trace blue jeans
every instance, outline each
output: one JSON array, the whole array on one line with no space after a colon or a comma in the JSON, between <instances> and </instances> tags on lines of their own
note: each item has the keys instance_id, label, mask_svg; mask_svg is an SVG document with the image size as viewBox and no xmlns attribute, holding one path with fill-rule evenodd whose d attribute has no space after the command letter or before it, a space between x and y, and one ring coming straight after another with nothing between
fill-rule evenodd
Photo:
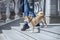
<instances>
[{"instance_id":1,"label":"blue jeans","mask_svg":"<svg viewBox=\"0 0 60 40\"><path fill-rule=\"evenodd\" d=\"M25 16L29 16L33 18L37 16L32 12L27 13L27 12L23 15ZM28 25L28 22L26 21L23 22Z\"/></svg>"}]
</instances>

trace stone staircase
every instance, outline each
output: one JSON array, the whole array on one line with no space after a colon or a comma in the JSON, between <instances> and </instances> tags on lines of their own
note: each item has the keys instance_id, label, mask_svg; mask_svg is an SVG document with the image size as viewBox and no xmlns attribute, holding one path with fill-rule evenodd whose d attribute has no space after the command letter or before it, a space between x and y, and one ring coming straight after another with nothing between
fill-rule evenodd
<instances>
[{"instance_id":1,"label":"stone staircase","mask_svg":"<svg viewBox=\"0 0 60 40\"><path fill-rule=\"evenodd\" d=\"M21 27L22 28L24 24L22 19L18 19L20 20L16 20L7 24L0 26L0 40L60 40L60 33L59 29L60 31L60 26L54 26L50 25L46 28L39 28L41 29L40 32L41 33L37 33L38 28L37 30L38 27L35 27L34 32L33 34L30 29L29 29L25 31L21 31Z\"/></svg>"}]
</instances>

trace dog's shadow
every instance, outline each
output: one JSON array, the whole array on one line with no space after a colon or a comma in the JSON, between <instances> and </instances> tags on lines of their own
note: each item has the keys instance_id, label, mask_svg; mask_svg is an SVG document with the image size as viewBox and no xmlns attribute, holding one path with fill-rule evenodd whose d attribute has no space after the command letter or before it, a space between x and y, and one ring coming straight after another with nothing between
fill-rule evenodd
<instances>
[{"instance_id":1,"label":"dog's shadow","mask_svg":"<svg viewBox=\"0 0 60 40\"><path fill-rule=\"evenodd\" d=\"M60 25L44 25L44 23L40 22L40 28L52 28L58 26L60 26Z\"/></svg>"}]
</instances>

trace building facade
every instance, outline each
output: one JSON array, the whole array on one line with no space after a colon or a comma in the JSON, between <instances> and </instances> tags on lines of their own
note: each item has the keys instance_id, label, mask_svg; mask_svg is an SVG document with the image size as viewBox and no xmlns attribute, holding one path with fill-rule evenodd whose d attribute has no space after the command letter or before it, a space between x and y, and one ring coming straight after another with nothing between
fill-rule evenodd
<instances>
[{"instance_id":1,"label":"building facade","mask_svg":"<svg viewBox=\"0 0 60 40\"><path fill-rule=\"evenodd\" d=\"M35 2L35 5L38 5L38 6L35 6L34 10L35 9L35 13L38 13L40 10L43 10L44 13L46 17L46 20L48 24L58 23L57 24L60 23L59 19L60 20L60 0L38 0L37 2ZM38 4L39 4L39 5ZM38 6L39 6L39 7ZM38 7L38 8L37 7ZM36 11L37 10L37 11Z\"/></svg>"},{"instance_id":2,"label":"building facade","mask_svg":"<svg viewBox=\"0 0 60 40\"><path fill-rule=\"evenodd\" d=\"M46 17L46 20L49 25L50 23L60 23L59 19L60 20L60 0L34 0L34 13L37 14L41 9L44 13ZM22 15L23 18L23 10L24 10L24 7L23 7L23 0L10 0L10 1L8 0L6 1L6 0L0 0L0 19L6 20L8 18L8 19L11 19L11 18L14 19L17 18L17 16L21 17L18 14ZM8 9L10 11L10 15L8 16L8 14L9 12L7 12ZM10 5L7 7L7 5ZM9 1L9 2L7 2L7 1ZM17 9L15 10L15 9ZM7 3L8 3L8 4Z\"/></svg>"}]
</instances>

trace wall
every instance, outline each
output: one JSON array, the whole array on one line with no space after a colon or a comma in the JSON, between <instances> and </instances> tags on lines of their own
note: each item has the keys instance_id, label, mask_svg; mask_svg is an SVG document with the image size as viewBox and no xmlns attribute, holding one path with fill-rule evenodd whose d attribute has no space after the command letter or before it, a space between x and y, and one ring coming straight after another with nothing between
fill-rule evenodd
<instances>
[{"instance_id":1,"label":"wall","mask_svg":"<svg viewBox=\"0 0 60 40\"><path fill-rule=\"evenodd\" d=\"M58 0L58 11L60 17L60 0Z\"/></svg>"}]
</instances>

